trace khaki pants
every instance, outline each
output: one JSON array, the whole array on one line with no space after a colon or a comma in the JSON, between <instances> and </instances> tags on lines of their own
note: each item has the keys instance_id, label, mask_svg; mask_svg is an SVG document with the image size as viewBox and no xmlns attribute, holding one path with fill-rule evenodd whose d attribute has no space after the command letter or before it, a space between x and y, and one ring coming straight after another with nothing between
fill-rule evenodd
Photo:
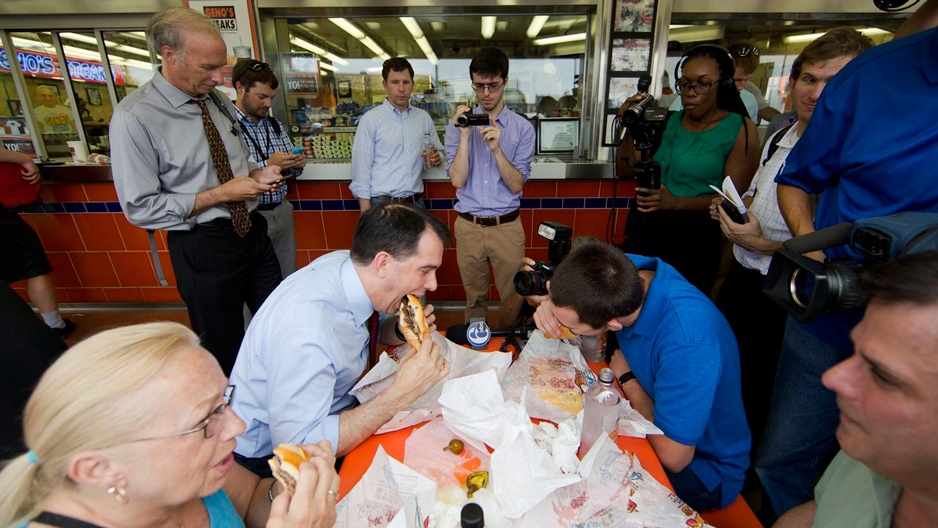
<instances>
[{"instance_id":1,"label":"khaki pants","mask_svg":"<svg viewBox=\"0 0 938 528\"><path fill-rule=\"evenodd\" d=\"M481 226L457 216L453 227L457 245L456 249L457 261L467 298L466 321L473 317L485 317L487 313L490 287L489 272L489 264L491 264L496 285L500 298L505 299L513 290L513 276L520 270L525 248L525 235L520 218L504 224L488 227Z\"/></svg>"}]
</instances>

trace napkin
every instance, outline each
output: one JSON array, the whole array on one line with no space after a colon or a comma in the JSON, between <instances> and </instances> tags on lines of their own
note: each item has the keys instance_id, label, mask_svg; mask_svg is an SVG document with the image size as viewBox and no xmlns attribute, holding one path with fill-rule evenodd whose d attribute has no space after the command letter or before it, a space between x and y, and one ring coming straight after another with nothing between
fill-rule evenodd
<instances>
[{"instance_id":1,"label":"napkin","mask_svg":"<svg viewBox=\"0 0 938 528\"><path fill-rule=\"evenodd\" d=\"M580 477L574 473L565 474L553 461L551 449L537 443L533 425L522 404L505 400L494 372L489 371L453 380L445 385L440 400L445 424L475 446L475 439L493 447L489 485L505 517L517 520L557 488L579 481Z\"/></svg>"},{"instance_id":2,"label":"napkin","mask_svg":"<svg viewBox=\"0 0 938 528\"><path fill-rule=\"evenodd\" d=\"M387 526L403 510L404 518L396 522L404 522L407 527L425 526L435 503L436 484L391 457L379 446L371 465L358 483L336 506L336 528L379 527Z\"/></svg>"},{"instance_id":3,"label":"napkin","mask_svg":"<svg viewBox=\"0 0 938 528\"><path fill-rule=\"evenodd\" d=\"M404 428L432 419L440 414L439 398L442 393L444 384L450 380L486 371L494 371L499 379L507 370L511 362L511 354L506 353L488 352L484 353L465 348L448 340L438 332L433 332L432 338L440 347L442 357L450 363L450 371L447 376L405 410L398 413L386 424L379 429L376 434L388 432ZM349 392L362 403L369 401L392 384L399 365L386 353L382 353L378 363ZM405 344L395 351L401 358L412 348Z\"/></svg>"}]
</instances>

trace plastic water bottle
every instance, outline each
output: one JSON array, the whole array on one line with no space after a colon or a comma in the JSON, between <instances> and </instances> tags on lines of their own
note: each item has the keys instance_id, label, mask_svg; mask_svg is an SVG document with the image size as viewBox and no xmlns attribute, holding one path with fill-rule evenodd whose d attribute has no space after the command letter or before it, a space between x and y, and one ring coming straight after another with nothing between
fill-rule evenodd
<instances>
[{"instance_id":1,"label":"plastic water bottle","mask_svg":"<svg viewBox=\"0 0 938 528\"><path fill-rule=\"evenodd\" d=\"M484 528L484 514L481 506L475 503L466 503L461 510L461 517L460 524L461 528Z\"/></svg>"},{"instance_id":2,"label":"plastic water bottle","mask_svg":"<svg viewBox=\"0 0 938 528\"><path fill-rule=\"evenodd\" d=\"M432 145L430 134L426 133L424 135L423 162L423 166L424 170L429 170L431 166L429 158L431 153L436 148Z\"/></svg>"},{"instance_id":3,"label":"plastic water bottle","mask_svg":"<svg viewBox=\"0 0 938 528\"><path fill-rule=\"evenodd\" d=\"M468 324L466 334L467 340L472 348L475 350L485 350L491 338L491 331L484 318L472 318Z\"/></svg>"},{"instance_id":4,"label":"plastic water bottle","mask_svg":"<svg viewBox=\"0 0 938 528\"><path fill-rule=\"evenodd\" d=\"M583 397L584 405L584 412L580 446L577 455L582 459L601 435L605 435L615 430L617 423L620 395L614 386L614 374L611 368L603 368L599 374L599 381L587 390Z\"/></svg>"}]
</instances>

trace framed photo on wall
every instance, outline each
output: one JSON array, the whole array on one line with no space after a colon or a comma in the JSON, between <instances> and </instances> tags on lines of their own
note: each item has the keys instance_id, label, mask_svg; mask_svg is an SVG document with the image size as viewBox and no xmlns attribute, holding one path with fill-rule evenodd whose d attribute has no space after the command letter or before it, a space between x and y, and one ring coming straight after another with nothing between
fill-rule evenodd
<instances>
[{"instance_id":1,"label":"framed photo on wall","mask_svg":"<svg viewBox=\"0 0 938 528\"><path fill-rule=\"evenodd\" d=\"M649 68L651 52L651 39L622 38L614 38L612 41L611 64L611 72L646 72Z\"/></svg>"},{"instance_id":2,"label":"framed photo on wall","mask_svg":"<svg viewBox=\"0 0 938 528\"><path fill-rule=\"evenodd\" d=\"M614 23L613 30L616 32L652 32L654 23L655 0L616 0L616 4L614 14Z\"/></svg>"},{"instance_id":3,"label":"framed photo on wall","mask_svg":"<svg viewBox=\"0 0 938 528\"><path fill-rule=\"evenodd\" d=\"M96 106L100 106L102 103L101 95L98 87L89 87L85 89L89 105Z\"/></svg>"},{"instance_id":4,"label":"framed photo on wall","mask_svg":"<svg viewBox=\"0 0 938 528\"><path fill-rule=\"evenodd\" d=\"M337 83L337 93L338 97L343 98L347 98L352 96L352 89L350 80L338 80Z\"/></svg>"},{"instance_id":5,"label":"framed photo on wall","mask_svg":"<svg viewBox=\"0 0 938 528\"><path fill-rule=\"evenodd\" d=\"M614 77L609 80L608 98L606 108L610 110L617 111L628 97L632 96L638 92L638 77Z\"/></svg>"}]
</instances>

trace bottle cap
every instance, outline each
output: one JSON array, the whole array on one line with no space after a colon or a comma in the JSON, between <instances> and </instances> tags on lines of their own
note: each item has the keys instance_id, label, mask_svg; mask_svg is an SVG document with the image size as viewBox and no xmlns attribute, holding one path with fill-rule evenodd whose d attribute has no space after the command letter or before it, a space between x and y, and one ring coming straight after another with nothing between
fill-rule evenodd
<instances>
[{"instance_id":1,"label":"bottle cap","mask_svg":"<svg viewBox=\"0 0 938 528\"><path fill-rule=\"evenodd\" d=\"M469 343L472 348L477 350L481 350L485 348L489 342L491 337L491 332L488 326L483 319L482 321L472 322L467 326L466 336Z\"/></svg>"},{"instance_id":2,"label":"bottle cap","mask_svg":"<svg viewBox=\"0 0 938 528\"><path fill-rule=\"evenodd\" d=\"M481 506L475 503L466 503L461 510L461 528L484 528L484 514Z\"/></svg>"},{"instance_id":3,"label":"bottle cap","mask_svg":"<svg viewBox=\"0 0 938 528\"><path fill-rule=\"evenodd\" d=\"M610 368L601 368L599 375L599 381L606 383L613 383L615 376L613 370Z\"/></svg>"}]
</instances>

